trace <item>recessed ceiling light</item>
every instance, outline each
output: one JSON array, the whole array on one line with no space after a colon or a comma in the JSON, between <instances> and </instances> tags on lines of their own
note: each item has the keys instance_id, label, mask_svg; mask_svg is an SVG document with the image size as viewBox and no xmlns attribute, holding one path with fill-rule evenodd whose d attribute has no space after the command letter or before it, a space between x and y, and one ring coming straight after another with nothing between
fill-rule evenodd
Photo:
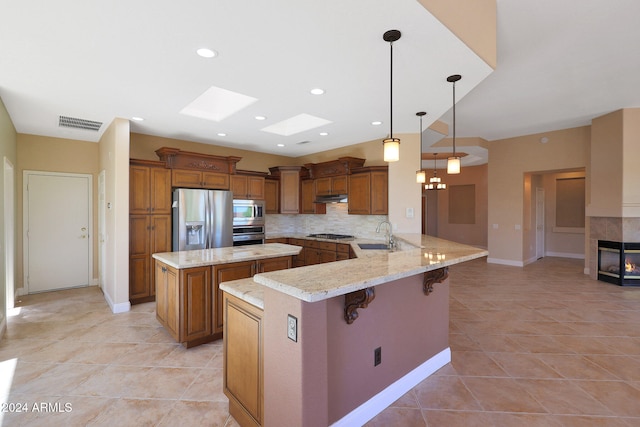
<instances>
[{"instance_id":1,"label":"recessed ceiling light","mask_svg":"<svg viewBox=\"0 0 640 427\"><path fill-rule=\"evenodd\" d=\"M374 121L370 123L373 124L371 125L378 126L382 124L382 122L380 121Z\"/></svg>"},{"instance_id":2,"label":"recessed ceiling light","mask_svg":"<svg viewBox=\"0 0 640 427\"><path fill-rule=\"evenodd\" d=\"M324 90L320 88L315 88L311 90L310 93L314 95L320 95L324 94Z\"/></svg>"},{"instance_id":3,"label":"recessed ceiling light","mask_svg":"<svg viewBox=\"0 0 640 427\"><path fill-rule=\"evenodd\" d=\"M228 135L225 133L219 132L221 133L217 133L217 136L224 137Z\"/></svg>"},{"instance_id":4,"label":"recessed ceiling light","mask_svg":"<svg viewBox=\"0 0 640 427\"><path fill-rule=\"evenodd\" d=\"M279 147L285 147L285 144L280 143L276 145Z\"/></svg>"},{"instance_id":5,"label":"recessed ceiling light","mask_svg":"<svg viewBox=\"0 0 640 427\"><path fill-rule=\"evenodd\" d=\"M145 119L140 117L135 116L130 118L135 121L142 121Z\"/></svg>"},{"instance_id":6,"label":"recessed ceiling light","mask_svg":"<svg viewBox=\"0 0 640 427\"><path fill-rule=\"evenodd\" d=\"M204 58L212 58L216 56L217 56L217 52L213 50L206 48L198 48L196 52L198 55Z\"/></svg>"},{"instance_id":7,"label":"recessed ceiling light","mask_svg":"<svg viewBox=\"0 0 640 427\"><path fill-rule=\"evenodd\" d=\"M261 121L266 120L266 116L263 116L259 115L254 117L256 118L254 119Z\"/></svg>"},{"instance_id":8,"label":"recessed ceiling light","mask_svg":"<svg viewBox=\"0 0 640 427\"><path fill-rule=\"evenodd\" d=\"M322 132L318 134L321 136L327 136L330 134L327 132Z\"/></svg>"}]
</instances>

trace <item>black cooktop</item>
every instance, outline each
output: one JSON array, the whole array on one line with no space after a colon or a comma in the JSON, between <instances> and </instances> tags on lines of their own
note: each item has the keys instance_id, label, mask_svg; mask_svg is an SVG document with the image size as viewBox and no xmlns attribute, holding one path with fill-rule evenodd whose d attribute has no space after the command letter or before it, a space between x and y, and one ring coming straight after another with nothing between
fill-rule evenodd
<instances>
[{"instance_id":1,"label":"black cooktop","mask_svg":"<svg viewBox=\"0 0 640 427\"><path fill-rule=\"evenodd\" d=\"M345 239L352 239L355 237L351 235L336 234L330 233L320 233L316 234L311 234L306 237L311 237L318 238L334 240Z\"/></svg>"}]
</instances>

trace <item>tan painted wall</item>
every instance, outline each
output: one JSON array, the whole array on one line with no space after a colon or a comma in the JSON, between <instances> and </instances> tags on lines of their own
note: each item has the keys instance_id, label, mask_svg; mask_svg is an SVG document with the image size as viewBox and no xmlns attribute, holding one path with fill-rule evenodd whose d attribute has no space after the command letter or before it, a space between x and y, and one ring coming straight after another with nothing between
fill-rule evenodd
<instances>
[{"instance_id":1,"label":"tan painted wall","mask_svg":"<svg viewBox=\"0 0 640 427\"><path fill-rule=\"evenodd\" d=\"M454 2L447 0L418 0L423 6L468 46L490 66L495 69L497 64L497 9L496 0L458 0Z\"/></svg>"},{"instance_id":2,"label":"tan painted wall","mask_svg":"<svg viewBox=\"0 0 640 427\"><path fill-rule=\"evenodd\" d=\"M461 167L461 173L456 175L447 175L445 169L437 173L448 186L474 184L475 186L475 224L450 224L448 220L449 218L449 189L437 191L438 195L438 237L449 240L474 246L485 248L487 247L488 194L487 177L487 172L488 168L486 164L481 166Z\"/></svg>"},{"instance_id":3,"label":"tan painted wall","mask_svg":"<svg viewBox=\"0 0 640 427\"><path fill-rule=\"evenodd\" d=\"M93 175L93 204L92 208L94 215L92 227L94 232L91 238L93 247L93 272L92 276L95 280L98 276L97 247L97 180L99 160L98 144L90 142L23 134L17 134L16 194L17 198L17 210L16 223L17 227L16 238L17 247L16 258L17 265L16 272L16 287L24 288L23 255L23 174L25 170L89 174Z\"/></svg>"},{"instance_id":4,"label":"tan painted wall","mask_svg":"<svg viewBox=\"0 0 640 427\"><path fill-rule=\"evenodd\" d=\"M623 189L623 118L622 109L614 112L597 118L592 121L591 131L590 196L586 199L591 202L587 207L587 216L612 217L622 217Z\"/></svg>"},{"instance_id":5,"label":"tan painted wall","mask_svg":"<svg viewBox=\"0 0 640 427\"><path fill-rule=\"evenodd\" d=\"M3 201L8 200L4 190L5 185L4 178L4 157L13 165L16 174L17 154L16 156L17 136L16 131L4 104L0 98L0 193ZM5 251L15 251L15 248L5 248L5 234L6 236L4 208L0 209L0 338L1 340L6 329L6 291L7 287L6 278L6 270L12 267L5 265ZM15 241L17 241L20 235L14 230ZM17 210L14 214L14 218L18 219ZM14 194L18 194L16 185L14 189ZM14 198L14 205L17 206L17 202ZM14 272L17 267L14 264ZM14 175L14 183L16 182Z\"/></svg>"},{"instance_id":6,"label":"tan painted wall","mask_svg":"<svg viewBox=\"0 0 640 427\"><path fill-rule=\"evenodd\" d=\"M638 159L640 159L640 108L623 109L623 149L622 168L623 172L622 193L622 203L623 217L640 217L640 167L638 167Z\"/></svg>"},{"instance_id":7,"label":"tan painted wall","mask_svg":"<svg viewBox=\"0 0 640 427\"><path fill-rule=\"evenodd\" d=\"M589 160L590 126L580 127L489 142L488 185L489 190L488 201L489 212L488 217L488 239L489 261L509 263L520 266L523 262L523 235L522 228L524 217L524 173L559 171L586 167ZM539 141L544 136L550 139L545 145Z\"/></svg>"}]
</instances>

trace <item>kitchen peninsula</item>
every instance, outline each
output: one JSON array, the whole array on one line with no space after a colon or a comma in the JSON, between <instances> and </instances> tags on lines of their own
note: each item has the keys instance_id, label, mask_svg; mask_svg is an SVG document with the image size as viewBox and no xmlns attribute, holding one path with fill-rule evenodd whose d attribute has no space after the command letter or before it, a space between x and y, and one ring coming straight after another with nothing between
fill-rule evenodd
<instances>
[{"instance_id":1,"label":"kitchen peninsula","mask_svg":"<svg viewBox=\"0 0 640 427\"><path fill-rule=\"evenodd\" d=\"M229 398L229 411L241 426L343 426L362 425L417 384L450 361L448 338L449 320L448 267L487 255L487 251L423 235L398 235L401 250L362 250L357 239L349 243L358 258L254 275L252 279L221 283L220 288L224 291L225 393Z\"/></svg>"}]
</instances>

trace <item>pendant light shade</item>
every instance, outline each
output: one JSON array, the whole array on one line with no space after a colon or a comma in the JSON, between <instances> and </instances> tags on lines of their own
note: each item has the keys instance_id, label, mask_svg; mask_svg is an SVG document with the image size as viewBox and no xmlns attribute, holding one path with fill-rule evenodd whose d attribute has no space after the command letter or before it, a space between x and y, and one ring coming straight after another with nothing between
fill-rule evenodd
<instances>
[{"instance_id":1,"label":"pendant light shade","mask_svg":"<svg viewBox=\"0 0 640 427\"><path fill-rule=\"evenodd\" d=\"M416 172L416 182L420 184L422 184L426 183L426 171L422 169L417 171ZM425 113L427 112L417 112L416 114L420 119L420 128L419 132L420 138L420 145L422 151L422 117L427 114Z\"/></svg>"},{"instance_id":2,"label":"pendant light shade","mask_svg":"<svg viewBox=\"0 0 640 427\"><path fill-rule=\"evenodd\" d=\"M401 36L401 32L397 30L388 30L383 35L383 39L390 44L390 127L389 138L383 140L383 158L385 162L394 162L399 160L399 153L400 139L393 137L393 42L397 41Z\"/></svg>"},{"instance_id":3,"label":"pendant light shade","mask_svg":"<svg viewBox=\"0 0 640 427\"><path fill-rule=\"evenodd\" d=\"M455 83L461 79L461 75L456 74L448 77L447 81L453 83L453 149L453 155L448 158L447 167L447 174L460 174L460 157L456 155L456 148L455 144L456 140L456 115L455 111L456 107L455 88Z\"/></svg>"}]
</instances>

